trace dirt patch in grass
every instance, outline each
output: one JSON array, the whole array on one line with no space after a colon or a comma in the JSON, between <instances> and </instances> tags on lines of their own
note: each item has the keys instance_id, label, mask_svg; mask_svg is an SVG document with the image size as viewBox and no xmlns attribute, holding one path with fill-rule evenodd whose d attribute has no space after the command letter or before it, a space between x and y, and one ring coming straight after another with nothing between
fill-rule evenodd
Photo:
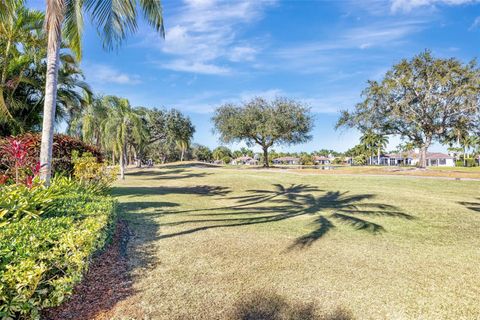
<instances>
[{"instance_id":1,"label":"dirt patch in grass","mask_svg":"<svg viewBox=\"0 0 480 320\"><path fill-rule=\"evenodd\" d=\"M110 311L116 303L133 294L126 258L126 248L130 233L127 224L123 221L118 221L114 236L112 241L103 252L96 256L82 282L75 288L74 293L71 298L59 307L47 309L43 311L42 319L51 320L62 320L111 319Z\"/></svg>"}]
</instances>

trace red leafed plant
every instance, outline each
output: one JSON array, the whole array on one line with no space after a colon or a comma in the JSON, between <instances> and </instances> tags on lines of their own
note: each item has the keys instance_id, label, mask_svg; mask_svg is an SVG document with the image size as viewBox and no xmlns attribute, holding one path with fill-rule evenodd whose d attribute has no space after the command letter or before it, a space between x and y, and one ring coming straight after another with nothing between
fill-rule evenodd
<instances>
[{"instance_id":1,"label":"red leafed plant","mask_svg":"<svg viewBox=\"0 0 480 320\"><path fill-rule=\"evenodd\" d=\"M28 137L23 139L19 139L12 137L10 137L3 140L0 145L0 154L2 154L2 166L6 168L5 173L1 175L0 184L6 183L10 178L14 180L16 184L23 183L31 187L34 178L38 173L39 167L35 158L31 156L31 149L33 148L34 142Z\"/></svg>"}]
</instances>

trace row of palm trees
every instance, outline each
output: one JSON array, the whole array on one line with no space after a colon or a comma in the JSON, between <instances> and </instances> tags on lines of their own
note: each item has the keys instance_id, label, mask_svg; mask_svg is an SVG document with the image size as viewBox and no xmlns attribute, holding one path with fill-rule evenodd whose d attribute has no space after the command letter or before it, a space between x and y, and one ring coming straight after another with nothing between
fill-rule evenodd
<instances>
[{"instance_id":1,"label":"row of palm trees","mask_svg":"<svg viewBox=\"0 0 480 320\"><path fill-rule=\"evenodd\" d=\"M43 40L41 49L46 50L45 90L42 95L43 111L42 140L40 158L41 169L40 176L47 186L50 182L51 172L53 137L57 107L61 92L59 85L61 81L62 55L62 48L68 46L78 61L82 58L82 39L84 19L85 14L89 15L93 24L97 27L105 48L109 50L115 48L131 33L135 32L138 27L137 19L139 7L142 12L144 18L160 36L164 36L162 8L160 0L128 0L118 1L88 0L46 0L46 9L44 17L44 23L34 25L32 35L38 34L38 40ZM13 25L14 21L26 26L23 21L18 19L18 11L25 10L25 0L11 0L7 1L0 1L0 21L6 26L5 30L1 30L4 37L3 31L15 32L20 29ZM15 103L5 102L5 89L17 85L16 81L7 81L2 73L0 108L2 119L11 119L11 110L15 108ZM9 69L4 65L9 60L11 48L15 47L15 43L9 41L10 37L6 36L6 54L2 60L3 72ZM39 59L32 64L40 66L45 56L40 52ZM125 136L124 132L118 135ZM46 26L41 29L41 25ZM28 37L27 33L23 34Z\"/></svg>"}]
</instances>

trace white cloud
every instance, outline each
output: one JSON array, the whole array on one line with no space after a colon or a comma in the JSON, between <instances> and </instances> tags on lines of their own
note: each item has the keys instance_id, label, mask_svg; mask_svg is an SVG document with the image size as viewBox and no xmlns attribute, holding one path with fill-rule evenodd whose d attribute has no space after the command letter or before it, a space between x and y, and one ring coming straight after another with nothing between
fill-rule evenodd
<instances>
[{"instance_id":1,"label":"white cloud","mask_svg":"<svg viewBox=\"0 0 480 320\"><path fill-rule=\"evenodd\" d=\"M87 80L94 82L92 83L110 84L108 83L127 85L133 85L141 83L140 76L138 75L133 75L122 72L108 65L100 64L93 64L87 63L84 65L84 69L86 76Z\"/></svg>"},{"instance_id":2,"label":"white cloud","mask_svg":"<svg viewBox=\"0 0 480 320\"><path fill-rule=\"evenodd\" d=\"M476 17L474 21L470 27L469 30L473 30L479 28L480 26L480 16L479 16L477 17Z\"/></svg>"},{"instance_id":3,"label":"white cloud","mask_svg":"<svg viewBox=\"0 0 480 320\"><path fill-rule=\"evenodd\" d=\"M246 61L251 61L255 60L255 56L258 51L257 49L249 46L237 46L232 48L231 48L230 52L229 57L230 60L235 62Z\"/></svg>"},{"instance_id":4,"label":"white cloud","mask_svg":"<svg viewBox=\"0 0 480 320\"><path fill-rule=\"evenodd\" d=\"M477 0L392 0L391 5L391 10L394 12L402 11L405 12L409 12L413 9L421 7L429 6L433 6L441 4L446 5L458 5L469 4L474 3L479 1Z\"/></svg>"},{"instance_id":5,"label":"white cloud","mask_svg":"<svg viewBox=\"0 0 480 320\"><path fill-rule=\"evenodd\" d=\"M200 74L221 75L225 75L230 73L230 69L212 64L202 62L183 60L175 60L159 65L163 68L175 71L196 73Z\"/></svg>"},{"instance_id":6,"label":"white cloud","mask_svg":"<svg viewBox=\"0 0 480 320\"><path fill-rule=\"evenodd\" d=\"M248 61L253 61L259 49L252 44L240 39L241 35L239 26L247 24L260 18L266 6L271 5L275 1L263 1L253 0L237 1L203 0L185 0L183 4L175 15L169 18L174 24L167 27L165 41L159 42L152 33L142 41L142 45L156 47L172 59L166 63L157 63L160 67L170 69L179 69L186 72L224 75L228 73L225 67L218 66L222 63Z\"/></svg>"}]
</instances>

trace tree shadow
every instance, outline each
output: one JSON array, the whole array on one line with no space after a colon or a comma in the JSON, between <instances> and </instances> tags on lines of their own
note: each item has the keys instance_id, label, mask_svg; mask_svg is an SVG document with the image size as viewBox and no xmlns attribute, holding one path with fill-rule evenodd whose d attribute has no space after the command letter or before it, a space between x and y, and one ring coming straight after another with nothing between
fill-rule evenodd
<instances>
[{"instance_id":1,"label":"tree shadow","mask_svg":"<svg viewBox=\"0 0 480 320\"><path fill-rule=\"evenodd\" d=\"M230 206L178 211L178 213L188 213L194 217L172 222L164 223L160 226L188 226L184 230L158 235L159 239L174 237L217 228L227 228L257 224L272 223L301 216L316 216L312 223L316 226L313 231L297 239L288 249L308 247L335 227L334 221L351 226L356 230L360 230L375 234L387 231L382 225L368 220L364 217L382 217L412 220L413 216L405 213L395 206L372 201L376 196L372 194L356 194L352 195L348 192L332 191L323 191L314 186L306 185L291 185L286 187L275 183L272 190L247 190L248 195L229 197L237 203ZM311 194L310 192L324 192L324 194L318 195Z\"/></svg>"},{"instance_id":2,"label":"tree shadow","mask_svg":"<svg viewBox=\"0 0 480 320\"><path fill-rule=\"evenodd\" d=\"M457 202L460 204L473 211L480 212L480 197L478 197L475 199L479 201L477 202Z\"/></svg>"},{"instance_id":3,"label":"tree shadow","mask_svg":"<svg viewBox=\"0 0 480 320\"><path fill-rule=\"evenodd\" d=\"M320 312L319 307L313 302L308 303L304 302L292 302L277 293L263 289L265 290L255 291L239 298L234 307L228 319L235 320L354 320L351 312L343 308L338 308L334 311L329 313Z\"/></svg>"},{"instance_id":4,"label":"tree shadow","mask_svg":"<svg viewBox=\"0 0 480 320\"><path fill-rule=\"evenodd\" d=\"M194 178L202 178L212 174L214 173L201 172L197 173L191 172L184 172L180 174L174 174L162 175L149 178L147 179L150 180L176 180Z\"/></svg>"},{"instance_id":5,"label":"tree shadow","mask_svg":"<svg viewBox=\"0 0 480 320\"><path fill-rule=\"evenodd\" d=\"M229 188L220 186L198 185L199 186L181 187L114 187L111 192L113 196L127 196L132 197L148 195L155 195L178 194L203 195L208 196L224 196L231 192Z\"/></svg>"}]
</instances>

